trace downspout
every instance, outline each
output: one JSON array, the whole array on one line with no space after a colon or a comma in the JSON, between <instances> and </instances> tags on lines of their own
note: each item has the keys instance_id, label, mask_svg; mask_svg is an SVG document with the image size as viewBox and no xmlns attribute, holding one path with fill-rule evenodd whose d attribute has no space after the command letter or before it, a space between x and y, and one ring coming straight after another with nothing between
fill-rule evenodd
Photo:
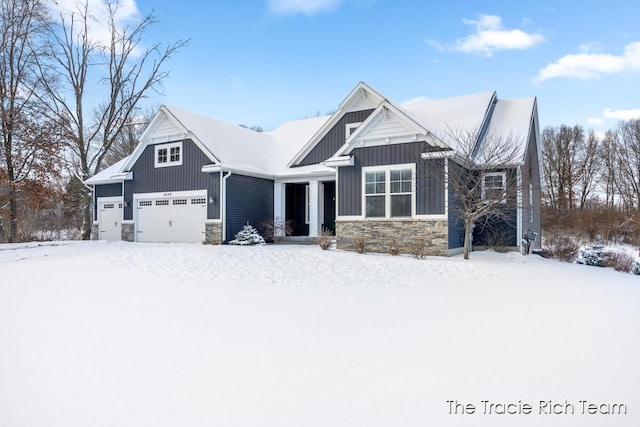
<instances>
[{"instance_id":1,"label":"downspout","mask_svg":"<svg viewBox=\"0 0 640 427\"><path fill-rule=\"evenodd\" d=\"M232 175L232 171L228 171L227 175L224 175L221 180L221 212L220 214L222 223L222 242L226 242L226 182L228 178ZM221 175L223 172L221 169Z\"/></svg>"}]
</instances>

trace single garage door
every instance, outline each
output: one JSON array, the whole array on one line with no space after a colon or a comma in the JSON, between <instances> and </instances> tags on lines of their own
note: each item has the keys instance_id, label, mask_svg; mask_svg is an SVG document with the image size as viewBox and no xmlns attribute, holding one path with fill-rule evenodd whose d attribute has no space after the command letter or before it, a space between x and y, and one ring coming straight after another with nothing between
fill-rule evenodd
<instances>
[{"instance_id":1,"label":"single garage door","mask_svg":"<svg viewBox=\"0 0 640 427\"><path fill-rule=\"evenodd\" d=\"M99 240L117 241L121 240L121 225L123 217L123 205L121 201L102 201L98 198L98 203L99 215L98 219L99 229Z\"/></svg>"},{"instance_id":2,"label":"single garage door","mask_svg":"<svg viewBox=\"0 0 640 427\"><path fill-rule=\"evenodd\" d=\"M147 199L141 198L136 200L137 218L137 242L169 242L202 243L205 238L205 225L207 210L206 197L192 197L154 198Z\"/></svg>"}]
</instances>

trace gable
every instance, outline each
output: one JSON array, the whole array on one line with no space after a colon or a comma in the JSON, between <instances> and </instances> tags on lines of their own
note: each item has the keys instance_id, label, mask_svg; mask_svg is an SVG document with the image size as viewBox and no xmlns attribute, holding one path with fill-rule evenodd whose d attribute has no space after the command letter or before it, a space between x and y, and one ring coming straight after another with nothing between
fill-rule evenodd
<instances>
[{"instance_id":1,"label":"gable","mask_svg":"<svg viewBox=\"0 0 640 427\"><path fill-rule=\"evenodd\" d=\"M372 109L367 110L347 112L311 150L296 166L304 166L318 164L333 156L343 145L347 137L346 130L348 124L359 123L364 122L374 110Z\"/></svg>"}]
</instances>

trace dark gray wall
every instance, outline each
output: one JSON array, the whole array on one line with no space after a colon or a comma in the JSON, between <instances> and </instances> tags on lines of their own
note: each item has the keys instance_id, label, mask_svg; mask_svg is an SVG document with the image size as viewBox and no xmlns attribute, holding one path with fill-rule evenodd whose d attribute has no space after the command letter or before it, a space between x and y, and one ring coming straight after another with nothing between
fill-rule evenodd
<instances>
[{"instance_id":1,"label":"dark gray wall","mask_svg":"<svg viewBox=\"0 0 640 427\"><path fill-rule=\"evenodd\" d=\"M497 244L500 246L518 246L517 219L517 194L518 190L517 181L517 170L514 168L504 170L507 172L507 202L503 205L499 206L501 209L499 218L494 217L481 220L476 222L473 232L473 246L489 246Z\"/></svg>"},{"instance_id":2,"label":"dark gray wall","mask_svg":"<svg viewBox=\"0 0 640 427\"><path fill-rule=\"evenodd\" d=\"M201 173L201 167L212 163L201 150L190 140L183 140L183 158L182 165L156 168L154 164L154 145L147 146L132 168L133 174L133 181L125 181L125 198L129 203L129 207L125 208L124 219L130 221L133 217L133 205L132 200L133 194L155 192L164 192L198 190L207 189L207 198L213 196L216 202L208 204L208 210L207 215L208 219L220 219L220 180L219 173Z\"/></svg>"},{"instance_id":3,"label":"dark gray wall","mask_svg":"<svg viewBox=\"0 0 640 427\"><path fill-rule=\"evenodd\" d=\"M396 144L381 146L361 148L353 150L354 166L338 168L338 215L362 215L362 167L412 163L416 163L416 213L420 215L425 214L445 214L444 179L444 159L423 160L420 154L426 151L426 142L418 142L414 143Z\"/></svg>"},{"instance_id":4,"label":"dark gray wall","mask_svg":"<svg viewBox=\"0 0 640 427\"><path fill-rule=\"evenodd\" d=\"M459 211L461 205L459 196L451 184L448 187L448 249L460 248L464 246L464 221L460 218ZM459 180L460 174L467 173L462 167L453 161L449 161L448 168L449 180Z\"/></svg>"},{"instance_id":5,"label":"dark gray wall","mask_svg":"<svg viewBox=\"0 0 640 427\"><path fill-rule=\"evenodd\" d=\"M337 123L321 140L297 166L302 166L316 164L321 162L329 158L338 151L339 148L345 143L346 137L346 124L362 122L375 110L370 109L361 111L346 113Z\"/></svg>"},{"instance_id":6,"label":"dark gray wall","mask_svg":"<svg viewBox=\"0 0 640 427\"><path fill-rule=\"evenodd\" d=\"M95 193L94 202L94 220L97 220L97 199L100 197L111 197L122 196L122 183L114 183L108 184L96 185L94 189Z\"/></svg>"},{"instance_id":7,"label":"dark gray wall","mask_svg":"<svg viewBox=\"0 0 640 427\"><path fill-rule=\"evenodd\" d=\"M265 221L274 220L274 182L271 180L240 175L233 173L226 181L226 240L233 240L236 233L242 229L244 225L248 222L263 234L261 224Z\"/></svg>"},{"instance_id":8,"label":"dark gray wall","mask_svg":"<svg viewBox=\"0 0 640 427\"><path fill-rule=\"evenodd\" d=\"M537 151L536 128L537 124L533 123L529 138L525 160L522 172L522 236L530 229L538 234L538 238L533 246L540 249L541 227L541 179L539 171L539 161ZM532 183L533 193L533 204L530 203L529 194L529 183ZM530 221L530 214L533 210L533 222Z\"/></svg>"}]
</instances>

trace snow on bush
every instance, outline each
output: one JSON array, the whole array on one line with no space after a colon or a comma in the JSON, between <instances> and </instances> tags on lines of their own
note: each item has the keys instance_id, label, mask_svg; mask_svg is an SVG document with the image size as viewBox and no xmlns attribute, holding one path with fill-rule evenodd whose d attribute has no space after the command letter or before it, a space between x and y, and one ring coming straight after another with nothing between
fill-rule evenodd
<instances>
[{"instance_id":1,"label":"snow on bush","mask_svg":"<svg viewBox=\"0 0 640 427\"><path fill-rule=\"evenodd\" d=\"M258 232L254 227L247 223L242 230L237 233L234 240L229 241L229 244L236 245L260 245L265 244L265 240Z\"/></svg>"},{"instance_id":2,"label":"snow on bush","mask_svg":"<svg viewBox=\"0 0 640 427\"><path fill-rule=\"evenodd\" d=\"M542 255L545 257L558 259L563 261L572 262L576 260L579 254L580 246L574 238L570 236L560 235L555 236L551 236L545 240Z\"/></svg>"}]
</instances>

